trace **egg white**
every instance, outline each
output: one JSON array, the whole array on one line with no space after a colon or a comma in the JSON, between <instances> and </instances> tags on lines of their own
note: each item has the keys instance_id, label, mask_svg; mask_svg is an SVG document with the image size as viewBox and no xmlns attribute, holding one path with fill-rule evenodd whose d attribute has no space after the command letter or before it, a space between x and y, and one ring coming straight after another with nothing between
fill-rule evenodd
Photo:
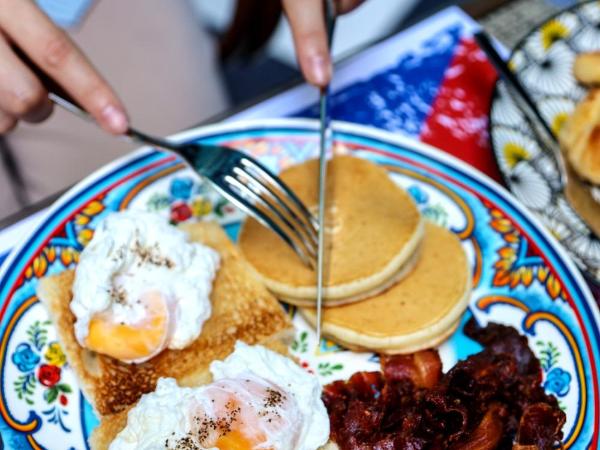
<instances>
[{"instance_id":1,"label":"egg white","mask_svg":"<svg viewBox=\"0 0 600 450\"><path fill-rule=\"evenodd\" d=\"M76 270L70 307L76 318L75 333L78 342L83 346L88 335L90 321L95 314L103 313L116 323L135 324L143 320L146 309L144 303L138 301L150 292L158 292L167 304L169 313L169 332L163 346L172 349L182 349L195 340L201 332L203 324L211 315L210 294L213 280L219 267L219 254L203 244L189 242L185 233L158 215L140 211L131 210L109 214L96 229L92 239L82 252Z\"/></svg>"},{"instance_id":2,"label":"egg white","mask_svg":"<svg viewBox=\"0 0 600 450\"><path fill-rule=\"evenodd\" d=\"M269 381L292 395L296 401L303 419L300 430L299 444L294 450L313 450L327 442L329 435L329 421L326 409L321 399L321 393L322 389L316 376L308 373L288 358L258 345L252 346L238 340L235 347L235 351L222 361L214 361L209 368L215 380L226 378L243 378L246 374L250 373Z\"/></svg>"}]
</instances>

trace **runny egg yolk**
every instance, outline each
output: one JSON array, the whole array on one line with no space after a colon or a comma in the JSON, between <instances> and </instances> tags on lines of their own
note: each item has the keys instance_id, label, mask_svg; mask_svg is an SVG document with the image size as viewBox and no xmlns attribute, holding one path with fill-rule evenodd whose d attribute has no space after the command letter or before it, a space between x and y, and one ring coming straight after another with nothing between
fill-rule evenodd
<instances>
[{"instance_id":1,"label":"runny egg yolk","mask_svg":"<svg viewBox=\"0 0 600 450\"><path fill-rule=\"evenodd\" d=\"M214 444L214 448L221 450L251 450L255 448L255 444L249 439L240 431L236 430L232 430L232 431L218 438Z\"/></svg>"},{"instance_id":2,"label":"runny egg yolk","mask_svg":"<svg viewBox=\"0 0 600 450\"><path fill-rule=\"evenodd\" d=\"M216 448L220 450L252 450L259 447L268 450L270 448L264 446L266 439L265 433L260 432L260 424L256 419L256 412L243 403L243 400L237 398L235 395L226 396L224 405L221 403L217 412L218 418L214 419L209 427L213 427L217 429L217 433L212 435L205 444L212 448ZM219 396L217 394L217 406L219 403Z\"/></svg>"},{"instance_id":3,"label":"runny egg yolk","mask_svg":"<svg viewBox=\"0 0 600 450\"><path fill-rule=\"evenodd\" d=\"M152 291L143 295L139 300L145 311L144 317L135 323L129 324L116 322L109 312L97 314L90 320L89 331L85 344L90 350L124 361L134 361L143 360L160 352L164 347L168 331L169 313L167 303L163 296L158 291Z\"/></svg>"}]
</instances>

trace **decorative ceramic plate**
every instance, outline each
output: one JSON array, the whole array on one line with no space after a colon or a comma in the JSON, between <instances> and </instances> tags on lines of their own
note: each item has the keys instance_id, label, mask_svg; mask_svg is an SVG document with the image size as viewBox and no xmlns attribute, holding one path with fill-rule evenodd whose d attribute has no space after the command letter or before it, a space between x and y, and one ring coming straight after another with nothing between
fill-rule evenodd
<instances>
[{"instance_id":1,"label":"decorative ceramic plate","mask_svg":"<svg viewBox=\"0 0 600 450\"><path fill-rule=\"evenodd\" d=\"M600 318L597 307L577 269L551 235L514 198L483 175L431 147L387 133L354 125L337 123L334 135L336 151L366 158L385 166L393 180L410 192L424 216L458 234L473 266L474 291L464 322L473 314L481 324L493 321L514 326L527 336L542 365L544 389L557 396L568 417L564 428L565 448L580 449L597 448L600 408L598 364L600 360ZM230 236L235 239L241 215L206 186L175 157L146 147L108 166L76 186L54 205L41 225L9 258L0 279L0 356L1 360L0 431L6 448L86 449L86 438L98 421L80 392L70 366L56 340L56 333L34 291L40 278L73 267L97 225L109 211L128 209L150 210L169 217L173 223L189 220L215 219L221 222ZM318 136L316 122L304 120L281 120L230 124L197 129L178 136L181 140L199 139L207 143L224 144L244 149L275 170L317 155ZM358 370L377 370L377 355L351 352L323 339L317 347L312 329L290 308L298 332L291 348L306 369L317 374L323 382L344 378ZM480 348L458 330L439 350L446 368Z\"/></svg>"},{"instance_id":2,"label":"decorative ceramic plate","mask_svg":"<svg viewBox=\"0 0 600 450\"><path fill-rule=\"evenodd\" d=\"M490 134L495 155L501 172L507 185L514 195L535 213L566 248L578 266L600 283L600 241L572 208L558 187L560 183L555 158L537 144L533 132L508 95L503 84L499 82L490 112ZM509 63L529 92L541 113L554 133L558 134L566 119L586 92L577 82L572 73L573 62L577 53L600 50L600 2L594 1L580 4L558 14L536 28L515 47Z\"/></svg>"}]
</instances>

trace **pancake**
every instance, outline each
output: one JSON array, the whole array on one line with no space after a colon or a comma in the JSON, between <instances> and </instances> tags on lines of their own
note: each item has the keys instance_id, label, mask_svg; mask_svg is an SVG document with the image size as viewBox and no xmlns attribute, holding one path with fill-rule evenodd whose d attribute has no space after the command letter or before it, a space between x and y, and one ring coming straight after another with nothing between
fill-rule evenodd
<instances>
[{"instance_id":1,"label":"pancake","mask_svg":"<svg viewBox=\"0 0 600 450\"><path fill-rule=\"evenodd\" d=\"M360 350L369 350L387 354L411 353L438 345L453 333L457 327L469 301L472 275L466 255L457 237L449 231L433 224L427 223L421 256L413 272L402 281L382 294L357 303L323 310L322 334L351 349ZM316 321L316 313L314 309L300 309L301 313L314 325Z\"/></svg>"},{"instance_id":2,"label":"pancake","mask_svg":"<svg viewBox=\"0 0 600 450\"><path fill-rule=\"evenodd\" d=\"M358 301L371 296L397 282L410 272L416 261L416 256L423 233L423 223L418 210L411 197L391 180L385 169L363 159L349 156L336 156L328 163L325 247L323 303L329 306ZM296 254L275 234L250 217L244 223L240 233L239 245L244 255L268 289L281 299L300 306L314 306L316 295L316 272L303 264ZM280 176L310 209L315 209L318 201L318 160L312 160L285 170Z\"/></svg>"}]
</instances>

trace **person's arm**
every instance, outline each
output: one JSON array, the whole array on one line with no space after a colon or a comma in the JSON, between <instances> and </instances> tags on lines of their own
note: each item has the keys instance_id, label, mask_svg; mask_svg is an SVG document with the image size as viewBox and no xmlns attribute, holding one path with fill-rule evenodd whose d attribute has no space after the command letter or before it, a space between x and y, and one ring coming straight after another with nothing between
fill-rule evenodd
<instances>
[{"instance_id":1,"label":"person's arm","mask_svg":"<svg viewBox=\"0 0 600 450\"><path fill-rule=\"evenodd\" d=\"M52 107L45 89L41 82L13 50L14 46L18 47L42 70L60 85L95 118L104 129L115 134L122 134L127 130L128 122L124 107L112 89L70 39L65 32L58 28L31 0L0 0L0 134L9 131L21 120L35 123L45 119L52 113Z\"/></svg>"},{"instance_id":2,"label":"person's arm","mask_svg":"<svg viewBox=\"0 0 600 450\"><path fill-rule=\"evenodd\" d=\"M326 86L330 81L333 69L328 50L324 16L323 0L282 0L284 9L290 23L295 44L297 57L303 74L308 82L317 86ZM361 4L364 0L336 0L335 5L336 14L343 14L350 11Z\"/></svg>"}]
</instances>

